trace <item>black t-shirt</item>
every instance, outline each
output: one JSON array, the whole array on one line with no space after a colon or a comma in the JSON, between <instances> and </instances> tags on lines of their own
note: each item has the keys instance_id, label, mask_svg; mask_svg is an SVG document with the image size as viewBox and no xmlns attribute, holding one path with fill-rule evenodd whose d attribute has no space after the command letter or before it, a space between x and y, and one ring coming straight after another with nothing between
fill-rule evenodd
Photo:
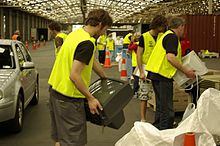
<instances>
[{"instance_id":1,"label":"black t-shirt","mask_svg":"<svg viewBox=\"0 0 220 146\"><path fill-rule=\"evenodd\" d=\"M92 57L94 48L94 44L91 41L87 40L88 41L84 41L80 43L79 43L74 54L74 58L72 59L77 60L86 64L87 65L88 65Z\"/></svg>"},{"instance_id":2,"label":"black t-shirt","mask_svg":"<svg viewBox=\"0 0 220 146\"><path fill-rule=\"evenodd\" d=\"M178 43L178 38L175 34L171 33L173 34L169 34L165 36L162 43L163 43L163 46L166 51L166 53L171 53L175 54L175 57L177 55Z\"/></svg>"},{"instance_id":3,"label":"black t-shirt","mask_svg":"<svg viewBox=\"0 0 220 146\"><path fill-rule=\"evenodd\" d=\"M170 34L166 35L163 39L163 40L162 44L165 50L166 50L166 55L167 53L171 53L175 54L175 56L177 55L178 45L178 37L174 34ZM156 73L149 72L148 74L148 78L152 79L153 80L161 80L166 81L170 81L173 79L169 79L162 76Z\"/></svg>"},{"instance_id":4,"label":"black t-shirt","mask_svg":"<svg viewBox=\"0 0 220 146\"><path fill-rule=\"evenodd\" d=\"M132 35L131 35L128 37L131 42L131 39Z\"/></svg>"}]
</instances>

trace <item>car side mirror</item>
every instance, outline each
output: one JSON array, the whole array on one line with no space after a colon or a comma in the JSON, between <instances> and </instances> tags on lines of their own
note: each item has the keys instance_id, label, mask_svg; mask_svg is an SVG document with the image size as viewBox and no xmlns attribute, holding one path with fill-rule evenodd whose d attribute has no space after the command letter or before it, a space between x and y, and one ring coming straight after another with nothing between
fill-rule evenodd
<instances>
[{"instance_id":1,"label":"car side mirror","mask_svg":"<svg viewBox=\"0 0 220 146\"><path fill-rule=\"evenodd\" d=\"M35 68L34 63L32 62L24 62L21 68L22 70L25 69L31 69Z\"/></svg>"}]
</instances>

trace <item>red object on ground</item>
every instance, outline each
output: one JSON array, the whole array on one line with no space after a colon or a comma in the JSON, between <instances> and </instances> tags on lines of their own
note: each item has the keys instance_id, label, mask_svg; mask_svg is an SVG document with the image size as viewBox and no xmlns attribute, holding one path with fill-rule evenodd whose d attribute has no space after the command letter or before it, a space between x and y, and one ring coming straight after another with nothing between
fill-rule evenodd
<instances>
[{"instance_id":1,"label":"red object on ground","mask_svg":"<svg viewBox=\"0 0 220 146\"><path fill-rule=\"evenodd\" d=\"M184 146L196 146L195 138L195 134L192 132L188 132L190 133L185 133L184 138Z\"/></svg>"},{"instance_id":2,"label":"red object on ground","mask_svg":"<svg viewBox=\"0 0 220 146\"><path fill-rule=\"evenodd\" d=\"M104 66L106 68L110 68L111 67L110 56L110 52L106 50L106 54L105 57L106 55L105 59Z\"/></svg>"},{"instance_id":3,"label":"red object on ground","mask_svg":"<svg viewBox=\"0 0 220 146\"><path fill-rule=\"evenodd\" d=\"M32 46L35 51L36 47L36 41L34 41L33 44L33 46Z\"/></svg>"},{"instance_id":4,"label":"red object on ground","mask_svg":"<svg viewBox=\"0 0 220 146\"><path fill-rule=\"evenodd\" d=\"M121 80L126 81L128 80L127 75L126 63L126 59L124 57L122 60L121 72L120 77Z\"/></svg>"}]
</instances>

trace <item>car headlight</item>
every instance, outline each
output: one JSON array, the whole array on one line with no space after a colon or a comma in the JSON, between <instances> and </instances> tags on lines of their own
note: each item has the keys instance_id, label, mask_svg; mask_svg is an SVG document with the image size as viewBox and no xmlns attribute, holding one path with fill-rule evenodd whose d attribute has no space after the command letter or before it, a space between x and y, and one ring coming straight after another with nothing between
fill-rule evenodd
<instances>
[{"instance_id":1,"label":"car headlight","mask_svg":"<svg viewBox=\"0 0 220 146\"><path fill-rule=\"evenodd\" d=\"M0 101L3 97L3 92L0 88Z\"/></svg>"}]
</instances>

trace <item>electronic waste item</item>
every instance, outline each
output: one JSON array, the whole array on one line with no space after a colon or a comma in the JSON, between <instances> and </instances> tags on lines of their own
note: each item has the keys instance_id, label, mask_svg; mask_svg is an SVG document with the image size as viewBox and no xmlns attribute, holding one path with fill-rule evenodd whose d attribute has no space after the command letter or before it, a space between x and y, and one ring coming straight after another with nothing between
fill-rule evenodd
<instances>
[{"instance_id":1,"label":"electronic waste item","mask_svg":"<svg viewBox=\"0 0 220 146\"><path fill-rule=\"evenodd\" d=\"M89 88L91 94L96 98L97 98L103 107L103 111L99 111L100 115L90 113L87 101L85 103L85 108L87 121L89 121L94 124L98 125L107 126L111 128L118 129L121 127L125 120L123 109L128 103L132 98L133 94L132 88L128 82L120 81L122 80L111 79L107 78L109 79L100 79L91 84Z\"/></svg>"},{"instance_id":2,"label":"electronic waste item","mask_svg":"<svg viewBox=\"0 0 220 146\"><path fill-rule=\"evenodd\" d=\"M204 61L203 63L194 51L191 51L191 52L182 58L183 66L186 66L194 70L196 71L194 72L198 75L198 79L199 81L201 80L200 76L206 74L208 71L207 66L206 68ZM178 70L177 70L173 78L179 87L184 88L188 87L193 84L196 83L196 79L193 80L189 78L187 78L185 74Z\"/></svg>"}]
</instances>

